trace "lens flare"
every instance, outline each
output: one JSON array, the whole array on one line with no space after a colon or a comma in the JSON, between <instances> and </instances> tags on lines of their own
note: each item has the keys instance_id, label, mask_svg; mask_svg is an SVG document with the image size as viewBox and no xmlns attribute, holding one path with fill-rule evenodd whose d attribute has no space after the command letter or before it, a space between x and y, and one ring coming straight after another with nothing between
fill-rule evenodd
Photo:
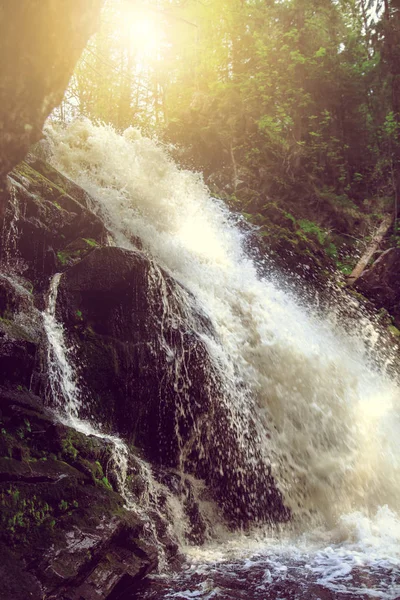
<instances>
[{"instance_id":1,"label":"lens flare","mask_svg":"<svg viewBox=\"0 0 400 600\"><path fill-rule=\"evenodd\" d=\"M161 50L163 42L163 33L160 21L160 16L155 12L145 8L133 7L129 4L125 3L120 15L121 21L120 29L124 37L136 55L145 58L156 58Z\"/></svg>"}]
</instances>

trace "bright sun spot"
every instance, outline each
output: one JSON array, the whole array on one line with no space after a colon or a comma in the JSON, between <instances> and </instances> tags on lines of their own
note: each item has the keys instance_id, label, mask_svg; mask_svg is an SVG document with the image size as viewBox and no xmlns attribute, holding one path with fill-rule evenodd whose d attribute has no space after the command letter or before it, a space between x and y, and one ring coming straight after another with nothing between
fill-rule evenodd
<instances>
[{"instance_id":1,"label":"bright sun spot","mask_svg":"<svg viewBox=\"0 0 400 600\"><path fill-rule=\"evenodd\" d=\"M156 58L161 49L163 41L163 33L159 16L155 11L151 11L144 8L131 7L128 3L121 15L121 26L128 42L137 55L148 58Z\"/></svg>"}]
</instances>

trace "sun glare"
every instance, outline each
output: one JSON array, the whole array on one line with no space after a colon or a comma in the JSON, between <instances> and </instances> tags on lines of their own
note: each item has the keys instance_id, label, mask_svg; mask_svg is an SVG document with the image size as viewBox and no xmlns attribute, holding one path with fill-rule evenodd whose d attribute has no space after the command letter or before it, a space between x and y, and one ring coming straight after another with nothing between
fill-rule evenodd
<instances>
[{"instance_id":1,"label":"sun glare","mask_svg":"<svg viewBox=\"0 0 400 600\"><path fill-rule=\"evenodd\" d=\"M146 58L157 58L161 50L163 42L163 33L159 15L154 11L144 8L131 7L128 4L121 15L121 26L129 44L135 52L135 54Z\"/></svg>"}]
</instances>

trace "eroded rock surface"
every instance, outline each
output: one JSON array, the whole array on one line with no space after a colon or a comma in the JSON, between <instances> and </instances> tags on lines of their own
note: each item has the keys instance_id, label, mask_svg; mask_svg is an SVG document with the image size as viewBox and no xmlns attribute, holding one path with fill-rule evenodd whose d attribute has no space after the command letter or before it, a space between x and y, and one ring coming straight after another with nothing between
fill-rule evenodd
<instances>
[{"instance_id":1,"label":"eroded rock surface","mask_svg":"<svg viewBox=\"0 0 400 600\"><path fill-rule=\"evenodd\" d=\"M88 391L84 410L112 430L117 430L131 443L142 450L153 464L190 473L206 482L230 523L242 526L254 521L285 520L290 516L259 452L255 425L245 442L240 443L240 421L229 413L229 397L221 376L210 358L204 338L215 336L211 324L196 306L189 293L143 254L112 247L97 248L63 275L59 292L59 314L67 328L70 342L74 348L81 381L85 382ZM251 461L247 448L251 447Z\"/></svg>"},{"instance_id":2,"label":"eroded rock surface","mask_svg":"<svg viewBox=\"0 0 400 600\"><path fill-rule=\"evenodd\" d=\"M92 199L81 189L45 163L34 158L20 164L10 173L6 216L0 248L1 269L0 280L0 420L0 459L1 549L20 569L20 588L9 581L9 600L30 586L32 598L46 597L69 600L119 597L125 588L133 589L146 572L154 570L161 546L168 560L175 560L178 547L170 536L165 518L170 493L182 503L188 538L197 543L203 542L209 525L201 511L200 500L210 501L232 527L245 526L254 521L286 520L289 516L267 467L257 453L256 432L251 425L244 445L237 444L241 425L231 416L222 377L210 359L205 339L214 340L216 333L188 291L141 252L107 246L107 231L99 218L91 211ZM146 460L151 464L160 507L149 504L153 539L145 529L145 521L134 512L127 511L113 467L112 446L107 439L83 434L60 422L63 398L54 398L48 377L47 342L41 311L45 309L51 278L61 272L56 317L63 324L68 345L74 348L71 358L82 393L81 415L105 433L122 435L132 453L127 474L127 487L138 501L149 496L140 461ZM201 499L192 485L193 476L205 482ZM245 450L250 446L251 463Z\"/></svg>"}]
</instances>

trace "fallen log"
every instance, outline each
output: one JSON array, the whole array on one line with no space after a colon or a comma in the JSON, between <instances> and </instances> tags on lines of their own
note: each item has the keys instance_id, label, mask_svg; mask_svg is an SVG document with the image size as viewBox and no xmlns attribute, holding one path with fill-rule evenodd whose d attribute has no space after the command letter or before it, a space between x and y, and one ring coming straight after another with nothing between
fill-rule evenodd
<instances>
[{"instance_id":1,"label":"fallen log","mask_svg":"<svg viewBox=\"0 0 400 600\"><path fill-rule=\"evenodd\" d=\"M368 246L350 275L347 277L347 285L352 286L362 274L368 265L373 256L379 248L386 235L392 226L394 219L394 214L390 215L386 215L383 220Z\"/></svg>"}]
</instances>

